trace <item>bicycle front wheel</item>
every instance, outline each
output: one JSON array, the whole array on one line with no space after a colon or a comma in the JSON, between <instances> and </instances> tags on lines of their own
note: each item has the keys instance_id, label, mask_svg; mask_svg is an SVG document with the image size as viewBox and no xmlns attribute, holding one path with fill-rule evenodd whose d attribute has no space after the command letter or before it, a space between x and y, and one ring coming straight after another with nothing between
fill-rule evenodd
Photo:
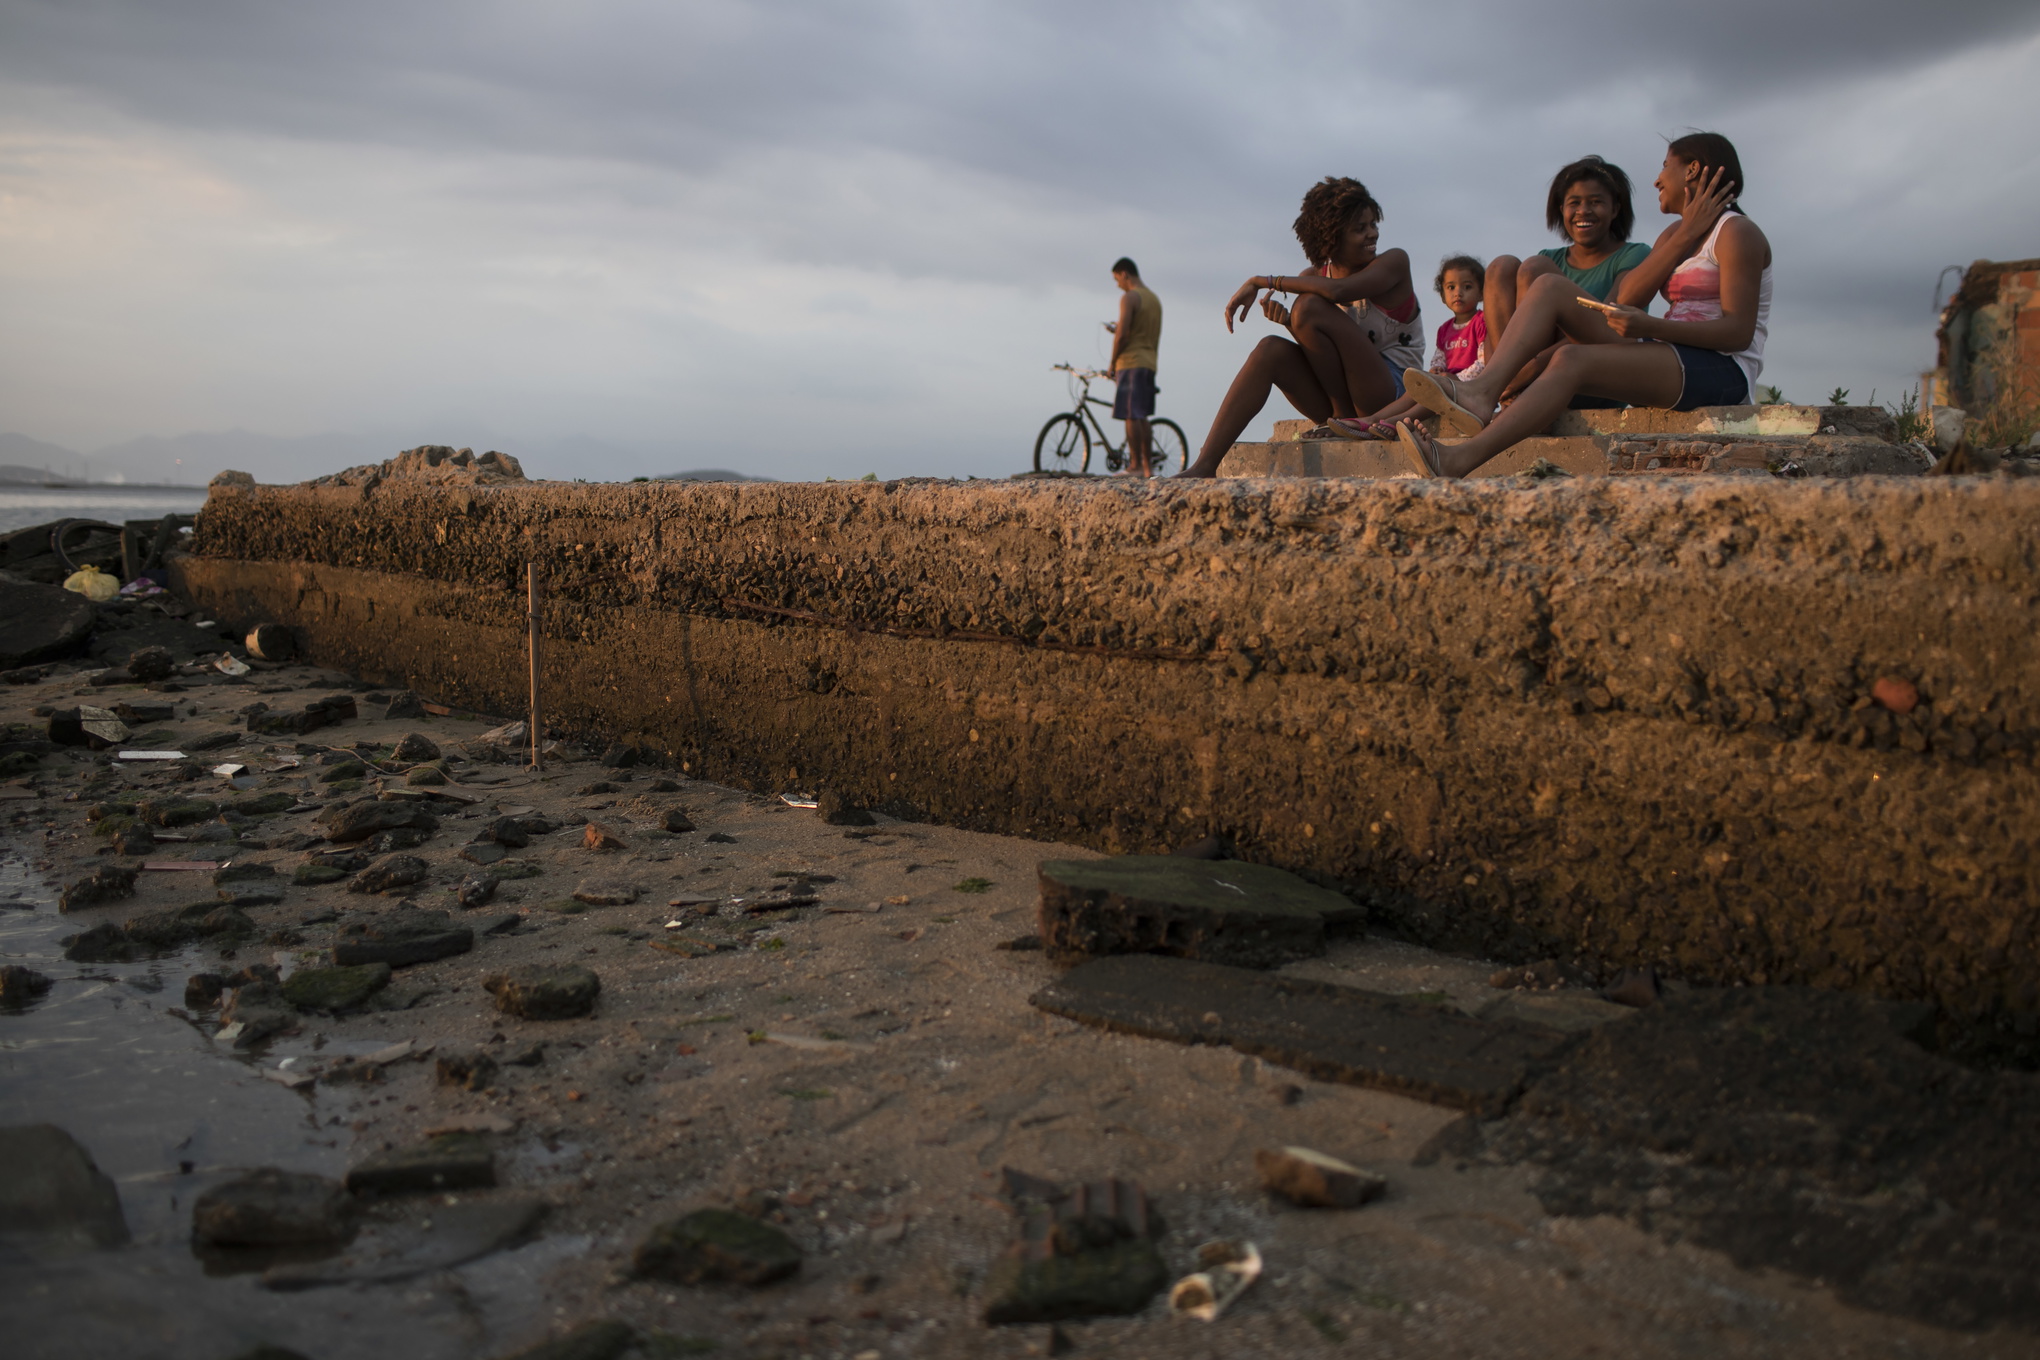
<instances>
[{"instance_id":1,"label":"bicycle front wheel","mask_svg":"<svg viewBox=\"0 0 2040 1360\"><path fill-rule=\"evenodd\" d=\"M1045 424L1037 438L1034 449L1033 465L1036 472L1082 473L1088 470L1091 442L1089 433L1081 419L1076 414L1066 413L1052 418Z\"/></svg>"},{"instance_id":2,"label":"bicycle front wheel","mask_svg":"<svg viewBox=\"0 0 2040 1360\"><path fill-rule=\"evenodd\" d=\"M1160 476L1182 471L1188 464L1187 440L1182 428L1170 419L1153 419L1150 428L1150 469L1154 475Z\"/></svg>"}]
</instances>

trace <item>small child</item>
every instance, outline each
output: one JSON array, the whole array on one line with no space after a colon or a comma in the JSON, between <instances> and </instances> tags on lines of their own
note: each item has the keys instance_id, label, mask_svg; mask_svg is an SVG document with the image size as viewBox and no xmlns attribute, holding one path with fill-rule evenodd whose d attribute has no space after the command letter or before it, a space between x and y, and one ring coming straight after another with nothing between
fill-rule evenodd
<instances>
[{"instance_id":1,"label":"small child","mask_svg":"<svg viewBox=\"0 0 2040 1360\"><path fill-rule=\"evenodd\" d=\"M1488 343L1485 313L1481 308L1486 269L1478 259L1463 254L1443 260L1433 285L1453 315L1437 329L1435 354L1428 371L1464 378L1474 377L1483 369ZM1385 408L1348 425L1364 426L1369 432L1362 436L1342 432L1336 436L1396 440L1396 421L1425 410L1412 398L1402 396Z\"/></svg>"}]
</instances>

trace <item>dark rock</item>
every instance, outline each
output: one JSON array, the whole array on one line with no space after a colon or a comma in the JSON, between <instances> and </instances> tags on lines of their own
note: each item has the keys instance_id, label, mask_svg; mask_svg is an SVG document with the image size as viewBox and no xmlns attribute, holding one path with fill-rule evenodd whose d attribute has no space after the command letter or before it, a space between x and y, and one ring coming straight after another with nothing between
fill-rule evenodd
<instances>
[{"instance_id":1,"label":"dark rock","mask_svg":"<svg viewBox=\"0 0 2040 1360\"><path fill-rule=\"evenodd\" d=\"M431 838L431 833L419 827L412 826L395 828L377 833L361 844L374 855L383 855L412 849L423 844Z\"/></svg>"},{"instance_id":2,"label":"dark rock","mask_svg":"<svg viewBox=\"0 0 2040 1360\"><path fill-rule=\"evenodd\" d=\"M876 824L871 813L859 807L837 791L827 789L817 797L817 809L825 823L833 825L852 826L867 826Z\"/></svg>"},{"instance_id":3,"label":"dark rock","mask_svg":"<svg viewBox=\"0 0 2040 1360\"><path fill-rule=\"evenodd\" d=\"M1018 952L1034 952L1043 950L1043 943L1039 935L1027 935L1000 942L996 947L1000 950Z\"/></svg>"},{"instance_id":4,"label":"dark rock","mask_svg":"<svg viewBox=\"0 0 2040 1360\"><path fill-rule=\"evenodd\" d=\"M1016 1240L986 1276L984 1321L998 1325L1140 1312L1167 1280L1167 1271L1153 1240L1153 1224L1144 1192L1134 1183L1113 1180L1066 1188L1007 1168L1002 1189L1016 1216Z\"/></svg>"},{"instance_id":5,"label":"dark rock","mask_svg":"<svg viewBox=\"0 0 2040 1360\"><path fill-rule=\"evenodd\" d=\"M240 734L232 730L219 730L183 743L183 749L193 752L207 752L235 744L240 740Z\"/></svg>"},{"instance_id":6,"label":"dark rock","mask_svg":"<svg viewBox=\"0 0 2040 1360\"><path fill-rule=\"evenodd\" d=\"M611 831L597 823L591 821L587 823L583 838L583 847L592 850L628 849L628 844Z\"/></svg>"},{"instance_id":7,"label":"dark rock","mask_svg":"<svg viewBox=\"0 0 2040 1360\"><path fill-rule=\"evenodd\" d=\"M1188 843L1173 850L1171 854L1176 857L1209 861L1225 860L1230 858L1228 843L1221 837L1209 836Z\"/></svg>"},{"instance_id":8,"label":"dark rock","mask_svg":"<svg viewBox=\"0 0 2040 1360\"><path fill-rule=\"evenodd\" d=\"M1663 992L1654 969L1646 968L1626 970L1600 994L1605 1000L1618 1004L1639 1009L1655 1005Z\"/></svg>"},{"instance_id":9,"label":"dark rock","mask_svg":"<svg viewBox=\"0 0 2040 1360\"><path fill-rule=\"evenodd\" d=\"M427 764L417 766L405 773L405 785L411 787L440 787L448 785L450 781L444 771L435 765Z\"/></svg>"},{"instance_id":10,"label":"dark rock","mask_svg":"<svg viewBox=\"0 0 2040 1360\"><path fill-rule=\"evenodd\" d=\"M584 1323L564 1335L517 1352L506 1360L616 1360L634 1345L638 1336L630 1325L616 1320L597 1320Z\"/></svg>"},{"instance_id":11,"label":"dark rock","mask_svg":"<svg viewBox=\"0 0 2040 1360\"><path fill-rule=\"evenodd\" d=\"M335 863L313 861L298 865L292 876L292 883L299 886L316 886L334 882L347 877L348 871Z\"/></svg>"},{"instance_id":12,"label":"dark rock","mask_svg":"<svg viewBox=\"0 0 2040 1360\"><path fill-rule=\"evenodd\" d=\"M381 1231L372 1247L361 1253L311 1265L274 1266L262 1276L263 1287L274 1290L296 1290L320 1286L389 1284L444 1272L526 1241L543 1220L549 1206L534 1196L510 1195L478 1197L445 1197L430 1206L430 1212Z\"/></svg>"},{"instance_id":13,"label":"dark rock","mask_svg":"<svg viewBox=\"0 0 2040 1360\"><path fill-rule=\"evenodd\" d=\"M187 978L184 995L186 1007L199 1010L209 1009L218 1003L225 989L224 979L217 973L201 972Z\"/></svg>"},{"instance_id":14,"label":"dark rock","mask_svg":"<svg viewBox=\"0 0 2040 1360\"><path fill-rule=\"evenodd\" d=\"M48 720L46 734L49 741L60 746L84 746L92 750L103 750L129 740L129 730L109 709L83 705L77 707L54 710Z\"/></svg>"},{"instance_id":15,"label":"dark rock","mask_svg":"<svg viewBox=\"0 0 2040 1360\"><path fill-rule=\"evenodd\" d=\"M522 965L485 978L482 986L495 996L498 1010L523 1019L540 1020L574 1018L591 1012L601 987L596 973L580 965Z\"/></svg>"},{"instance_id":16,"label":"dark rock","mask_svg":"<svg viewBox=\"0 0 2040 1360\"><path fill-rule=\"evenodd\" d=\"M52 983L48 977L22 965L6 964L0 966L0 1008L20 1009L50 990Z\"/></svg>"},{"instance_id":17,"label":"dark rock","mask_svg":"<svg viewBox=\"0 0 2040 1360\"><path fill-rule=\"evenodd\" d=\"M641 753L640 749L634 746L619 746L608 748L601 760L605 767L621 769L634 767L640 763Z\"/></svg>"},{"instance_id":18,"label":"dark rock","mask_svg":"<svg viewBox=\"0 0 2040 1360\"><path fill-rule=\"evenodd\" d=\"M212 873L212 882L217 887L231 884L253 882L272 883L277 877L274 865L262 862L238 860Z\"/></svg>"},{"instance_id":19,"label":"dark rock","mask_svg":"<svg viewBox=\"0 0 2040 1360\"><path fill-rule=\"evenodd\" d=\"M0 591L0 668L12 669L40 661L73 655L82 649L96 622L94 606L83 596L60 587L14 581Z\"/></svg>"},{"instance_id":20,"label":"dark rock","mask_svg":"<svg viewBox=\"0 0 2040 1360\"><path fill-rule=\"evenodd\" d=\"M496 1061L485 1053L452 1053L440 1055L436 1061L437 1084L472 1091L482 1091L493 1085L498 1069Z\"/></svg>"},{"instance_id":21,"label":"dark rock","mask_svg":"<svg viewBox=\"0 0 2040 1360\"><path fill-rule=\"evenodd\" d=\"M647 787L647 791L653 793L667 793L678 792L681 787L679 783L669 778L660 778L651 782Z\"/></svg>"},{"instance_id":22,"label":"dark rock","mask_svg":"<svg viewBox=\"0 0 2040 1360\"><path fill-rule=\"evenodd\" d=\"M126 856L137 856L149 854L159 842L153 830L144 823L135 822L123 828L113 836L112 843L116 853Z\"/></svg>"},{"instance_id":23,"label":"dark rock","mask_svg":"<svg viewBox=\"0 0 2040 1360\"><path fill-rule=\"evenodd\" d=\"M746 1215L722 1209L701 1209L658 1227L636 1249L633 1272L640 1277L686 1284L725 1282L759 1286L788 1277L799 1269L803 1253L782 1231Z\"/></svg>"},{"instance_id":24,"label":"dark rock","mask_svg":"<svg viewBox=\"0 0 2040 1360\"><path fill-rule=\"evenodd\" d=\"M1255 1153L1255 1164L1265 1190L1301 1207L1353 1208L1380 1197L1386 1191L1385 1179L1313 1150L1294 1146L1280 1149L1261 1149Z\"/></svg>"},{"instance_id":25,"label":"dark rock","mask_svg":"<svg viewBox=\"0 0 2040 1360\"><path fill-rule=\"evenodd\" d=\"M248 1049L275 1035L296 1029L299 1024L298 1013L289 1004L276 984L264 981L245 984L232 993L221 1013L223 1028L240 1027L233 1033L232 1046L237 1049Z\"/></svg>"},{"instance_id":26,"label":"dark rock","mask_svg":"<svg viewBox=\"0 0 2040 1360\"><path fill-rule=\"evenodd\" d=\"M354 1230L352 1207L345 1185L325 1177L264 1167L205 1190L195 1201L193 1211L193 1239L201 1245L220 1247L283 1247L335 1244L349 1240Z\"/></svg>"},{"instance_id":27,"label":"dark rock","mask_svg":"<svg viewBox=\"0 0 2040 1360\"><path fill-rule=\"evenodd\" d=\"M423 734L414 731L407 734L396 743L391 756L392 761L405 764L417 764L439 759L442 755L439 746Z\"/></svg>"},{"instance_id":28,"label":"dark rock","mask_svg":"<svg viewBox=\"0 0 2040 1360\"><path fill-rule=\"evenodd\" d=\"M385 719L390 720L426 717L421 697L410 691L404 691L390 700L384 714Z\"/></svg>"},{"instance_id":29,"label":"dark rock","mask_svg":"<svg viewBox=\"0 0 2040 1360\"><path fill-rule=\"evenodd\" d=\"M492 875L469 875L461 880L456 889L456 900L461 909L472 910L486 905L492 900L500 881Z\"/></svg>"},{"instance_id":30,"label":"dark rock","mask_svg":"<svg viewBox=\"0 0 2040 1360\"><path fill-rule=\"evenodd\" d=\"M445 912L398 908L367 921L350 922L342 926L331 954L335 967L380 962L396 967L431 961L470 951L473 946L473 930L465 925L455 925Z\"/></svg>"},{"instance_id":31,"label":"dark rock","mask_svg":"<svg viewBox=\"0 0 2040 1360\"><path fill-rule=\"evenodd\" d=\"M1327 1081L1384 1089L1442 1105L1496 1115L1506 1108L1529 1076L1563 1049L1570 1037L1556 1031L1517 1023L1481 1021L1447 1009L1349 987L1151 955L1129 955L1085 962L1029 999L1038 1008L1111 1030L1186 1043L1225 1044Z\"/></svg>"},{"instance_id":32,"label":"dark rock","mask_svg":"<svg viewBox=\"0 0 2040 1360\"><path fill-rule=\"evenodd\" d=\"M670 833L681 834L695 831L695 825L682 810L676 808L667 811L661 821L662 829Z\"/></svg>"},{"instance_id":33,"label":"dark rock","mask_svg":"<svg viewBox=\"0 0 2040 1360\"><path fill-rule=\"evenodd\" d=\"M350 966L300 968L282 982L280 990L283 999L299 1010L337 1014L360 1009L369 999L388 984L392 975L391 966L384 961Z\"/></svg>"},{"instance_id":34,"label":"dark rock","mask_svg":"<svg viewBox=\"0 0 2040 1360\"><path fill-rule=\"evenodd\" d=\"M521 880L540 876L543 871L540 866L528 860L505 860L492 865L490 872L504 881Z\"/></svg>"},{"instance_id":35,"label":"dark rock","mask_svg":"<svg viewBox=\"0 0 2040 1360\"><path fill-rule=\"evenodd\" d=\"M136 726L174 721L175 716L175 705L165 703L140 703L123 701L113 705L112 711L125 723Z\"/></svg>"},{"instance_id":36,"label":"dark rock","mask_svg":"<svg viewBox=\"0 0 2040 1360\"><path fill-rule=\"evenodd\" d=\"M356 703L352 695L332 695L312 702L302 709L287 711L273 710L249 714L248 729L252 732L276 735L305 733L357 717Z\"/></svg>"},{"instance_id":37,"label":"dark rock","mask_svg":"<svg viewBox=\"0 0 2040 1360\"><path fill-rule=\"evenodd\" d=\"M1237 862L1212 863L1169 856L1122 856L1088 861L1043 861L1038 867L1040 932L1046 951L1059 963L1112 954L1155 953L1247 967L1270 967L1323 953L1327 927L1349 927L1364 921L1364 911L1342 895L1312 885L1282 870Z\"/></svg>"},{"instance_id":38,"label":"dark rock","mask_svg":"<svg viewBox=\"0 0 2040 1360\"><path fill-rule=\"evenodd\" d=\"M252 794L232 799L225 805L225 810L251 818L271 815L288 811L297 806L297 798L292 794L280 790L266 793Z\"/></svg>"},{"instance_id":39,"label":"dark rock","mask_svg":"<svg viewBox=\"0 0 2040 1360\"><path fill-rule=\"evenodd\" d=\"M218 897L229 905L237 907L271 906L283 903L285 895L280 887L267 887L235 886L218 890Z\"/></svg>"},{"instance_id":40,"label":"dark rock","mask_svg":"<svg viewBox=\"0 0 2040 1360\"><path fill-rule=\"evenodd\" d=\"M120 927L109 922L104 922L78 934L67 937L62 941L65 947L64 958L69 961L86 963L131 961L148 953L147 947L130 940Z\"/></svg>"},{"instance_id":41,"label":"dark rock","mask_svg":"<svg viewBox=\"0 0 2040 1360\"><path fill-rule=\"evenodd\" d=\"M576 796L593 796L621 792L621 786L613 782L607 781L596 781L577 788L574 792Z\"/></svg>"},{"instance_id":42,"label":"dark rock","mask_svg":"<svg viewBox=\"0 0 2040 1360\"><path fill-rule=\"evenodd\" d=\"M275 663L288 662L296 656L299 650L294 633L286 626L275 623L264 623L250 630L244 640L244 645L251 654L259 659Z\"/></svg>"},{"instance_id":43,"label":"dark rock","mask_svg":"<svg viewBox=\"0 0 2040 1360\"><path fill-rule=\"evenodd\" d=\"M497 818L486 824L474 837L475 842L491 842L513 848L523 848L529 845L531 835L522 818L504 816Z\"/></svg>"},{"instance_id":44,"label":"dark rock","mask_svg":"<svg viewBox=\"0 0 2040 1360\"><path fill-rule=\"evenodd\" d=\"M253 963L245 966L226 979L226 987L236 988L259 984L281 985L280 969L272 964Z\"/></svg>"},{"instance_id":45,"label":"dark rock","mask_svg":"<svg viewBox=\"0 0 2040 1360\"><path fill-rule=\"evenodd\" d=\"M96 1165L89 1153L64 1130L49 1123L0 1127L0 1235L17 1233L39 1237L46 1246L76 1248L120 1246L130 1240L116 1185Z\"/></svg>"},{"instance_id":46,"label":"dark rock","mask_svg":"<svg viewBox=\"0 0 2040 1360\"><path fill-rule=\"evenodd\" d=\"M436 832L439 823L420 801L381 801L365 800L330 809L322 820L327 840L343 844L365 840L383 831L407 828Z\"/></svg>"},{"instance_id":47,"label":"dark rock","mask_svg":"<svg viewBox=\"0 0 2040 1360\"><path fill-rule=\"evenodd\" d=\"M357 1194L386 1195L489 1187L497 1184L494 1154L483 1136L471 1134L444 1134L412 1146L373 1154L347 1171L346 1187Z\"/></svg>"},{"instance_id":48,"label":"dark rock","mask_svg":"<svg viewBox=\"0 0 2040 1360\"><path fill-rule=\"evenodd\" d=\"M524 919L520 914L510 913L486 919L479 924L479 933L485 936L508 935L518 933Z\"/></svg>"},{"instance_id":49,"label":"dark rock","mask_svg":"<svg viewBox=\"0 0 2040 1360\"><path fill-rule=\"evenodd\" d=\"M318 782L330 785L349 780L360 780L368 774L368 767L359 760L349 760L332 766L318 776Z\"/></svg>"},{"instance_id":50,"label":"dark rock","mask_svg":"<svg viewBox=\"0 0 2040 1360\"><path fill-rule=\"evenodd\" d=\"M348 892L367 894L386 893L425 881L430 877L430 865L420 857L404 854L391 854L380 858L358 873L348 885Z\"/></svg>"},{"instance_id":51,"label":"dark rock","mask_svg":"<svg viewBox=\"0 0 2040 1360\"><path fill-rule=\"evenodd\" d=\"M609 881L584 881L576 886L571 895L574 900L587 905L602 907L633 904L639 899L642 890L635 884Z\"/></svg>"},{"instance_id":52,"label":"dark rock","mask_svg":"<svg viewBox=\"0 0 2040 1360\"><path fill-rule=\"evenodd\" d=\"M137 868L107 865L66 886L60 897L59 910L66 913L122 899L133 895L138 872Z\"/></svg>"},{"instance_id":53,"label":"dark rock","mask_svg":"<svg viewBox=\"0 0 2040 1360\"><path fill-rule=\"evenodd\" d=\"M151 798L137 803L135 811L137 819L155 826L166 828L195 825L217 817L221 807L215 801L178 796L165 798Z\"/></svg>"},{"instance_id":54,"label":"dark rock","mask_svg":"<svg viewBox=\"0 0 2040 1360\"><path fill-rule=\"evenodd\" d=\"M458 852L461 858L478 865L485 866L496 864L508 855L508 851L501 845L493 841L470 843Z\"/></svg>"},{"instance_id":55,"label":"dark rock","mask_svg":"<svg viewBox=\"0 0 2040 1360\"><path fill-rule=\"evenodd\" d=\"M706 841L712 843L732 844L737 842L735 837L721 832L713 832L706 836Z\"/></svg>"},{"instance_id":56,"label":"dark rock","mask_svg":"<svg viewBox=\"0 0 2040 1360\"><path fill-rule=\"evenodd\" d=\"M132 652L128 658L125 668L135 680L144 683L153 683L168 679L174 672L176 662L167 648L152 645L140 648Z\"/></svg>"},{"instance_id":57,"label":"dark rock","mask_svg":"<svg viewBox=\"0 0 2040 1360\"><path fill-rule=\"evenodd\" d=\"M534 1067L542 1065L547 1045L541 1041L528 1045L502 1060L504 1066Z\"/></svg>"}]
</instances>

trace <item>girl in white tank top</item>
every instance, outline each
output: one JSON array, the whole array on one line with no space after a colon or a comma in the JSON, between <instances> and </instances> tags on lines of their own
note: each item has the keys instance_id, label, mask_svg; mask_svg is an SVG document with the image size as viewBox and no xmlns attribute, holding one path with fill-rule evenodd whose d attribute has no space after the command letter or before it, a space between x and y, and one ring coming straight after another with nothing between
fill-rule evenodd
<instances>
[{"instance_id":1,"label":"girl in white tank top","mask_svg":"<svg viewBox=\"0 0 2040 1360\"><path fill-rule=\"evenodd\" d=\"M1724 211L1698 251L1675 268L1660 291L1670 305L1665 319L1675 321L1710 321L1722 318L1720 263L1715 250L1723 227L1731 218L1743 215L1738 210ZM1768 328L1768 316L1773 290L1772 267L1766 263L1760 275L1755 327L1748 347L1730 356L1747 376L1750 392L1754 400Z\"/></svg>"}]
</instances>

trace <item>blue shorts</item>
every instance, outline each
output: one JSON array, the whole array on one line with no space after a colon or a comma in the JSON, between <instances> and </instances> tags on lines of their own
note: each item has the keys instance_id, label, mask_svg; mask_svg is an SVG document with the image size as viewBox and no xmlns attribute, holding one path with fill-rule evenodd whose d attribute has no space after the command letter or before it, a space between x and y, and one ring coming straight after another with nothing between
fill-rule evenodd
<instances>
[{"instance_id":1,"label":"blue shorts","mask_svg":"<svg viewBox=\"0 0 2040 1360\"><path fill-rule=\"evenodd\" d=\"M1708 406L1737 406L1750 404L1752 400L1749 379L1738 363L1725 353L1671 343L1683 370L1683 386L1679 400L1672 409L1685 412Z\"/></svg>"},{"instance_id":2,"label":"blue shorts","mask_svg":"<svg viewBox=\"0 0 2040 1360\"><path fill-rule=\"evenodd\" d=\"M1155 404L1155 370L1146 368L1119 369L1115 374L1116 392L1113 407L1113 418L1119 420L1147 420L1153 416Z\"/></svg>"}]
</instances>

